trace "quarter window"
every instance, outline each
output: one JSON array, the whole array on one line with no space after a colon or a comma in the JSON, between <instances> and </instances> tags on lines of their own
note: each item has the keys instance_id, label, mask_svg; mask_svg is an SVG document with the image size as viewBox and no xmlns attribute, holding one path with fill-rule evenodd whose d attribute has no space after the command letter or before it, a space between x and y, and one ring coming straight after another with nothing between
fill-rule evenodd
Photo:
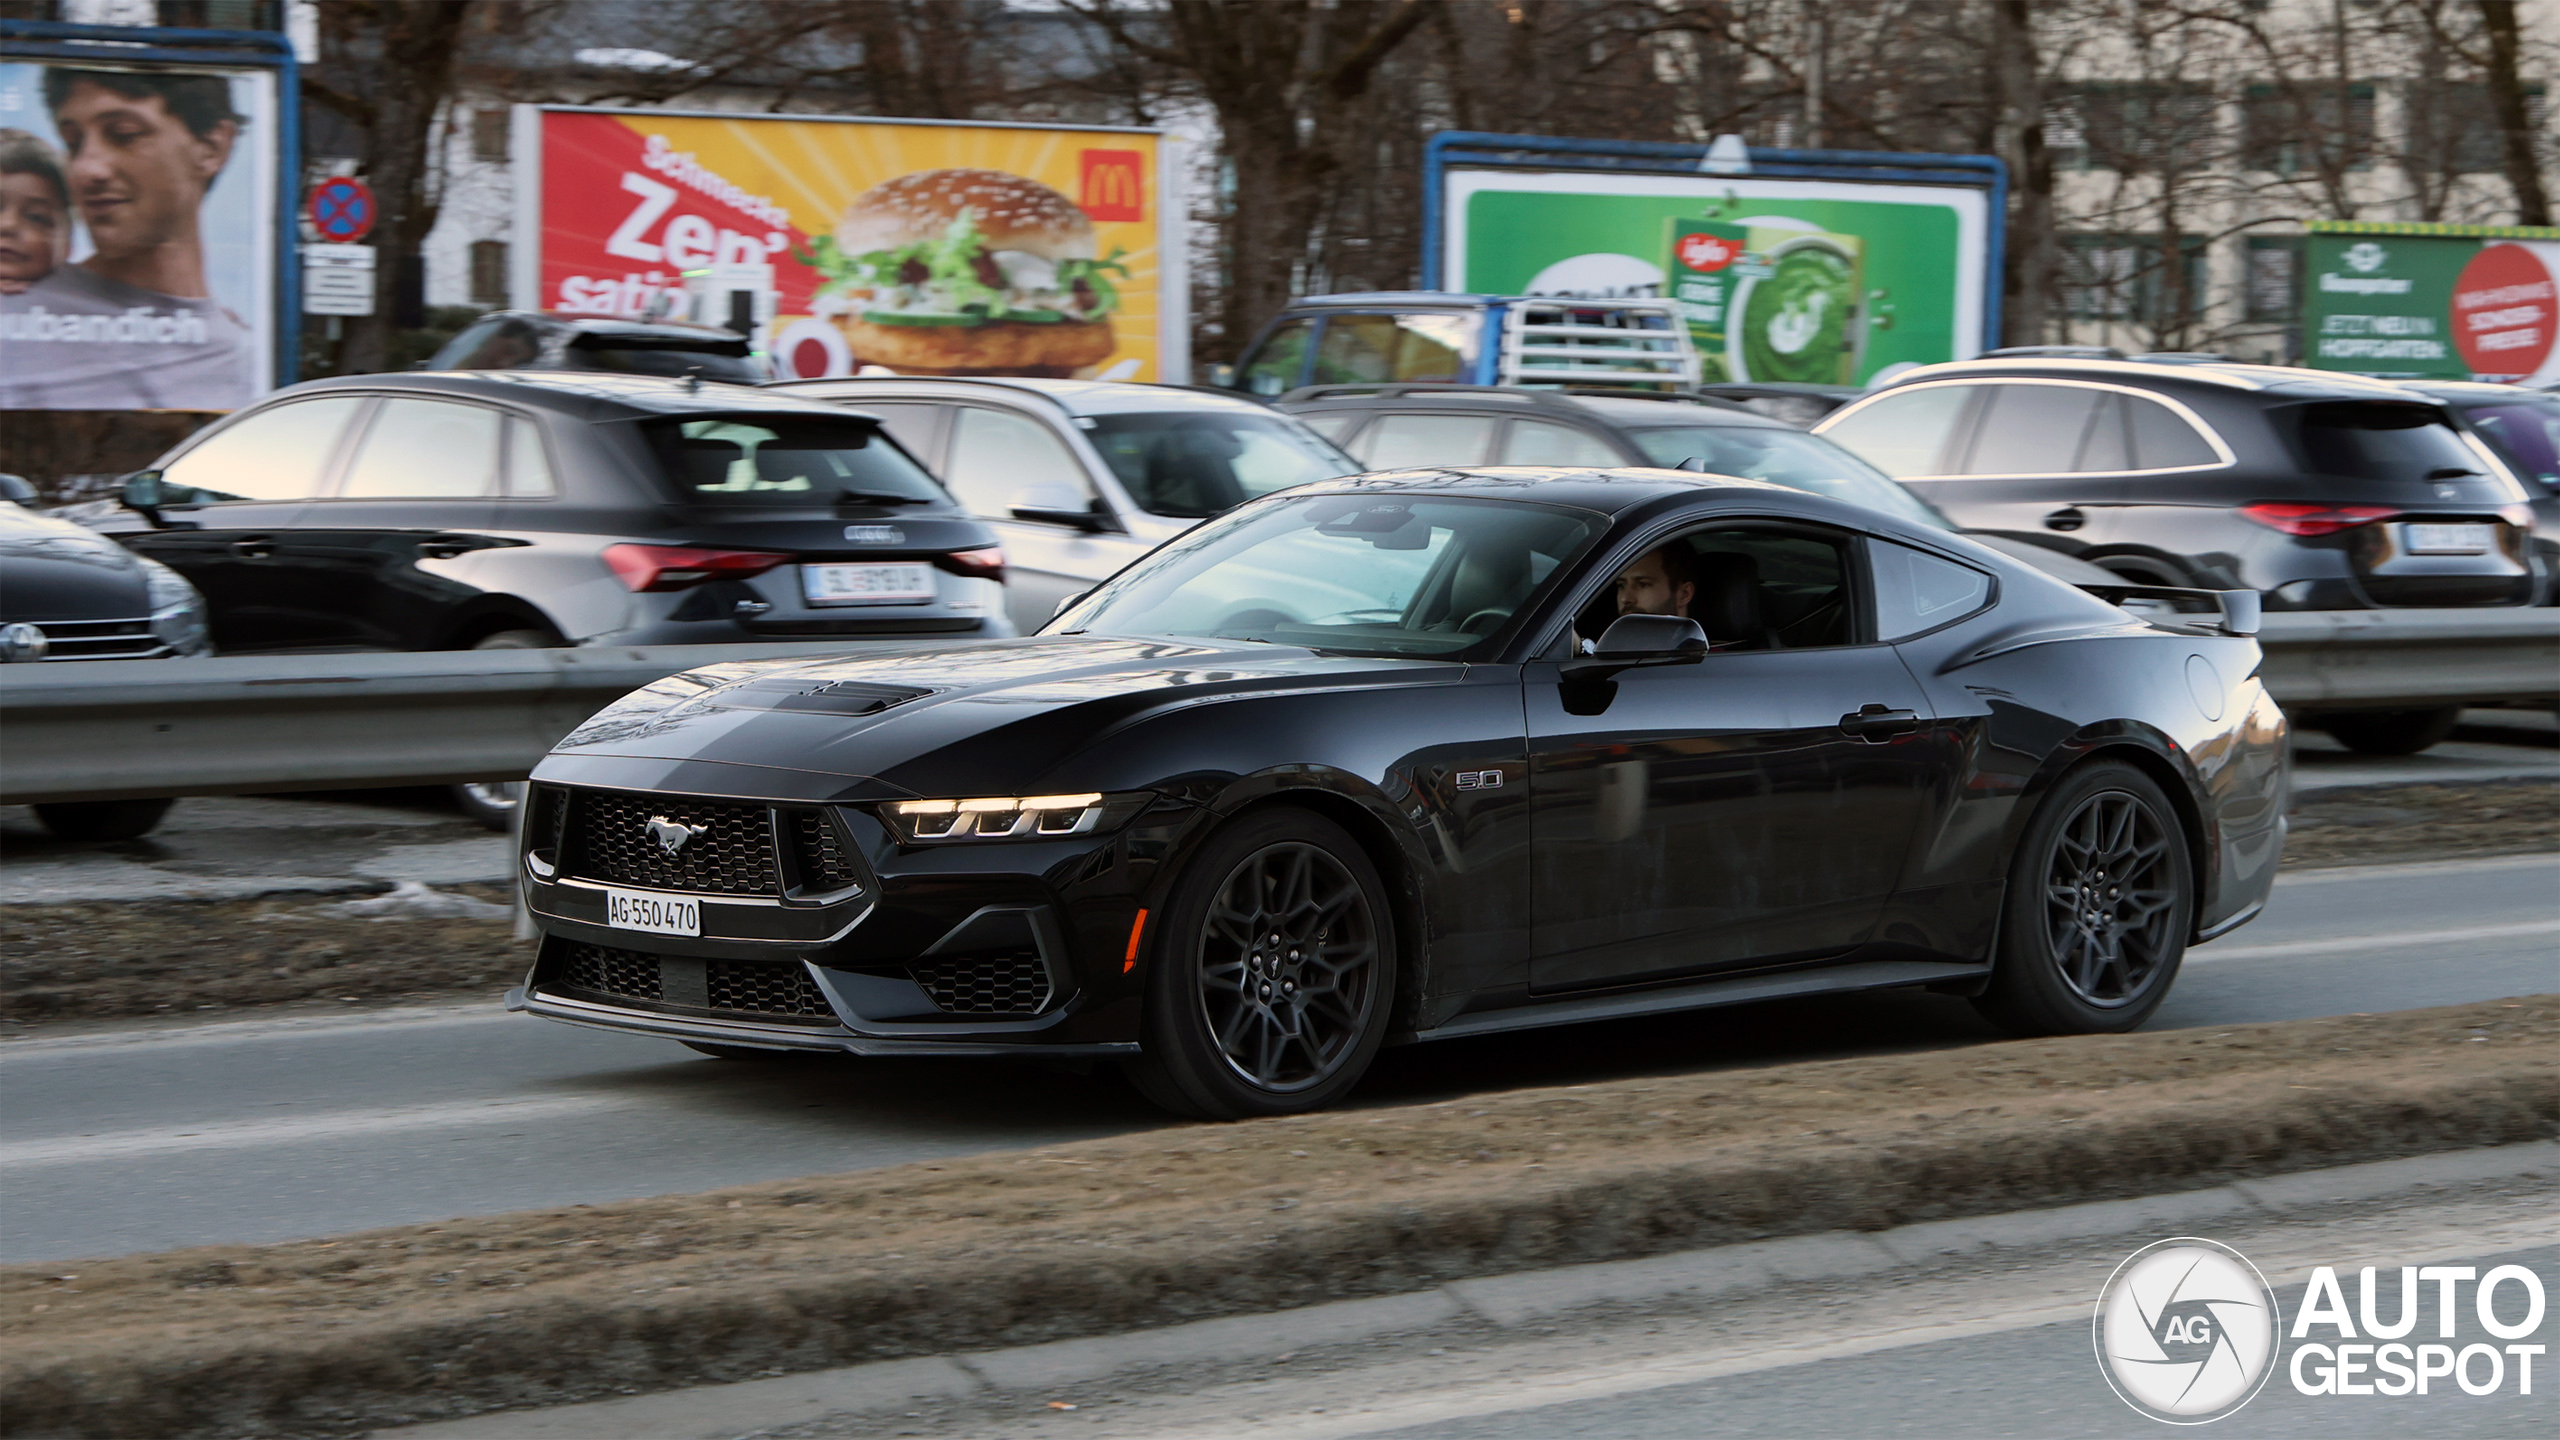
<instances>
[{"instance_id":1,"label":"quarter window","mask_svg":"<svg viewBox=\"0 0 2560 1440\"><path fill-rule=\"evenodd\" d=\"M1890 642L1918 634L1977 611L1989 597L1990 578L1975 570L1897 543L1871 539L1868 548L1875 584L1879 639Z\"/></svg>"},{"instance_id":2,"label":"quarter window","mask_svg":"<svg viewBox=\"0 0 2560 1440\"><path fill-rule=\"evenodd\" d=\"M508 460L507 493L514 498L551 498L557 494L556 482L546 454L538 425L529 419L517 416L508 422Z\"/></svg>"},{"instance_id":3,"label":"quarter window","mask_svg":"<svg viewBox=\"0 0 2560 1440\"><path fill-rule=\"evenodd\" d=\"M1470 466L1484 463L1492 441L1497 418L1490 416L1442 414L1393 414L1380 417L1355 440L1355 455L1372 470Z\"/></svg>"},{"instance_id":4,"label":"quarter window","mask_svg":"<svg viewBox=\"0 0 2560 1440\"><path fill-rule=\"evenodd\" d=\"M1942 458L1950 435L1971 392L1971 387L1949 385L1889 394L1818 428L1817 433L1846 447L1896 479L1942 474Z\"/></svg>"},{"instance_id":5,"label":"quarter window","mask_svg":"<svg viewBox=\"0 0 2560 1440\"><path fill-rule=\"evenodd\" d=\"M2216 464L2221 458L2212 445L2183 417L2157 401L2127 396L2134 469L2153 470Z\"/></svg>"},{"instance_id":6,"label":"quarter window","mask_svg":"<svg viewBox=\"0 0 2560 1440\"><path fill-rule=\"evenodd\" d=\"M1609 467L1622 463L1613 449L1599 439L1576 428L1539 421L1514 420L1505 438L1499 464L1568 467Z\"/></svg>"},{"instance_id":7,"label":"quarter window","mask_svg":"<svg viewBox=\"0 0 2560 1440\"><path fill-rule=\"evenodd\" d=\"M337 397L288 403L244 418L214 434L164 468L164 483L192 488L206 501L245 500L277 501L309 498L316 494L343 432L364 402L360 397Z\"/></svg>"},{"instance_id":8,"label":"quarter window","mask_svg":"<svg viewBox=\"0 0 2560 1440\"><path fill-rule=\"evenodd\" d=\"M1091 494L1086 472L1062 440L1038 421L1014 412L965 405L958 410L945 481L966 509L989 518L1008 518L1014 497L1031 487L1064 486L1083 496Z\"/></svg>"},{"instance_id":9,"label":"quarter window","mask_svg":"<svg viewBox=\"0 0 2560 1440\"><path fill-rule=\"evenodd\" d=\"M1990 387L1965 473L1973 475L2027 475L2066 472L2073 468L2106 391L2075 386L2005 384Z\"/></svg>"},{"instance_id":10,"label":"quarter window","mask_svg":"<svg viewBox=\"0 0 2560 1440\"><path fill-rule=\"evenodd\" d=\"M502 415L482 407L427 400L394 398L383 401L367 430L340 493L343 498L478 498L498 495Z\"/></svg>"}]
</instances>

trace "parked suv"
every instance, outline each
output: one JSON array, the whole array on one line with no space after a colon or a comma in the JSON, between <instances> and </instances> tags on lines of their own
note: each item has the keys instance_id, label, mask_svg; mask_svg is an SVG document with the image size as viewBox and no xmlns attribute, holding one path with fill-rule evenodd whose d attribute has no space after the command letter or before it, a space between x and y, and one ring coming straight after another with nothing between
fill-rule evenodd
<instances>
[{"instance_id":1,"label":"parked suv","mask_svg":"<svg viewBox=\"0 0 2560 1440\"><path fill-rule=\"evenodd\" d=\"M651 375L752 385L770 378L765 362L754 354L748 340L735 332L686 322L634 320L503 310L481 317L451 339L419 368L427 370L560 370Z\"/></svg>"},{"instance_id":2,"label":"parked suv","mask_svg":"<svg viewBox=\"0 0 2560 1440\"><path fill-rule=\"evenodd\" d=\"M1355 472L1361 466L1295 419L1229 394L1162 385L1044 379L882 377L782 382L767 393L831 401L879 418L908 450L928 462L961 502L993 527L1007 554L1011 618L1024 634L1044 625L1061 603L1208 517L1278 489Z\"/></svg>"},{"instance_id":3,"label":"parked suv","mask_svg":"<svg viewBox=\"0 0 2560 1440\"><path fill-rule=\"evenodd\" d=\"M306 383L283 390L199 433L125 485L127 546L180 572L207 596L214 642L226 652L745 642L759 639L1009 635L997 541L870 417L753 389L647 377L518 372L378 375Z\"/></svg>"},{"instance_id":4,"label":"parked suv","mask_svg":"<svg viewBox=\"0 0 2560 1440\"><path fill-rule=\"evenodd\" d=\"M2555 577L2545 603L2560 604L2560 394L2507 385L2458 382L2402 382L2408 388L2443 403L2458 413L2521 481L2533 510L2535 543L2544 569Z\"/></svg>"},{"instance_id":5,"label":"parked suv","mask_svg":"<svg viewBox=\"0 0 2560 1440\"><path fill-rule=\"evenodd\" d=\"M1662 299L1590 299L1435 292L1364 292L1307 297L1292 303L1254 338L1231 374L1232 389L1267 398L1312 385L1359 382L1444 382L1495 385L1614 384L1673 391L1697 385L1702 364L1674 302Z\"/></svg>"},{"instance_id":6,"label":"parked suv","mask_svg":"<svg viewBox=\"0 0 2560 1440\"><path fill-rule=\"evenodd\" d=\"M2013 358L1925 366L1822 420L1813 433L1852 449L1968 528L2067 551L2142 583L2264 591L2268 608L2288 610L2528 605L2546 583L2531 547L2527 493L2503 463L2436 402L2395 384L2289 368L2093 359Z\"/></svg>"}]
</instances>

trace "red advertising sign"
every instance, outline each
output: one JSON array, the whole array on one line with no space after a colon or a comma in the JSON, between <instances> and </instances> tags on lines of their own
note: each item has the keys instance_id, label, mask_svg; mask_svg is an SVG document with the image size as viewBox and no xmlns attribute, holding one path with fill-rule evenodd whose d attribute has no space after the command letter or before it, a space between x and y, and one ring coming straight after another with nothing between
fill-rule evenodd
<instances>
[{"instance_id":1,"label":"red advertising sign","mask_svg":"<svg viewBox=\"0 0 2560 1440\"><path fill-rule=\"evenodd\" d=\"M2455 345L2465 364L2477 375L2523 376L2538 372L2553 352L2555 328L2560 328L2560 296L2555 295L2554 276L2541 257L2523 245L2509 243L2486 246L2465 265L2455 283L2451 309Z\"/></svg>"}]
</instances>

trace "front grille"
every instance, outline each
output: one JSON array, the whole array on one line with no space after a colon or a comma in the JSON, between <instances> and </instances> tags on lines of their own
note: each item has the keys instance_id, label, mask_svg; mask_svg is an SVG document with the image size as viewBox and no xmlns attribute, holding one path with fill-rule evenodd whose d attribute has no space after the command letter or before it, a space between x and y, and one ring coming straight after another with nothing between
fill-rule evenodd
<instances>
[{"instance_id":1,"label":"front grille","mask_svg":"<svg viewBox=\"0 0 2560 1440\"><path fill-rule=\"evenodd\" d=\"M655 888L708 894L778 895L781 890L767 807L760 805L584 791L576 796L570 824L573 873L592 879ZM671 855L650 831L653 819L698 829Z\"/></svg>"},{"instance_id":2,"label":"front grille","mask_svg":"<svg viewBox=\"0 0 2560 1440\"><path fill-rule=\"evenodd\" d=\"M153 632L149 617L130 619L83 621L35 621L48 643L47 660L154 658L170 653L166 644Z\"/></svg>"},{"instance_id":3,"label":"front grille","mask_svg":"<svg viewBox=\"0 0 2560 1440\"><path fill-rule=\"evenodd\" d=\"M710 1008L800 1019L836 1020L835 1013L800 962L748 962L713 960L706 965L706 986Z\"/></svg>"},{"instance_id":4,"label":"front grille","mask_svg":"<svg viewBox=\"0 0 2560 1440\"><path fill-rule=\"evenodd\" d=\"M572 942L565 946L559 983L566 987L610 996L655 1002L662 998L661 972L657 957L601 946Z\"/></svg>"},{"instance_id":5,"label":"front grille","mask_svg":"<svg viewBox=\"0 0 2560 1440\"><path fill-rule=\"evenodd\" d=\"M821 894L842 890L859 882L860 874L839 828L824 811L802 810L786 813L800 871L800 889Z\"/></svg>"},{"instance_id":6,"label":"front grille","mask_svg":"<svg viewBox=\"0 0 2560 1440\"><path fill-rule=\"evenodd\" d=\"M912 977L941 1010L950 1013L985 1015L1037 1014L1048 1005L1052 991L1046 968L1036 953L1024 952L1011 954L922 959L911 965Z\"/></svg>"}]
</instances>

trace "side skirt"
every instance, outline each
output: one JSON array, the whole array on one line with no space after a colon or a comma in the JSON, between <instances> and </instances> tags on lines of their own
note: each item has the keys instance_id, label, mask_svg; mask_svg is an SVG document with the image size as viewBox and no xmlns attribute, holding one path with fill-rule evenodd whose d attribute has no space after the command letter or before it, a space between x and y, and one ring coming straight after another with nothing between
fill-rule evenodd
<instances>
[{"instance_id":1,"label":"side skirt","mask_svg":"<svg viewBox=\"0 0 2560 1440\"><path fill-rule=\"evenodd\" d=\"M1911 960L1862 962L1777 973L1709 980L1680 986L1552 1001L1460 1016L1435 1028L1396 1036L1396 1043L1422 1042L1560 1025L1719 1007L1807 995L1926 985L1977 979L1988 974L1987 964Z\"/></svg>"}]
</instances>

